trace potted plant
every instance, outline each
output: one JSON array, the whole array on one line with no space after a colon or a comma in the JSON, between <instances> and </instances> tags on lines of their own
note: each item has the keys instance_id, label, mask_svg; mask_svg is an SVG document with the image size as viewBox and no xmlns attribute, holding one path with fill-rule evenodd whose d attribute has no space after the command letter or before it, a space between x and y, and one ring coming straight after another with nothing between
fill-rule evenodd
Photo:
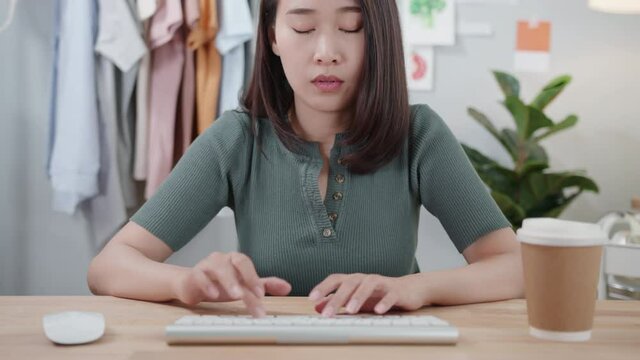
<instances>
[{"instance_id":1,"label":"potted plant","mask_svg":"<svg viewBox=\"0 0 640 360\"><path fill-rule=\"evenodd\" d=\"M577 123L578 117L573 114L558 122L554 122L544 113L544 109L556 98L571 81L571 76L563 75L555 78L544 87L531 103L525 104L520 97L520 85L518 80L513 76L504 72L492 71L505 97L501 102L511 115L515 123L515 129L509 128L497 129L485 114L472 107L468 107L468 114L477 121L499 142L509 155L513 163L511 167L504 166L478 151L464 144L462 146L480 177L490 189L492 196L505 215L516 229L520 227L524 219L530 217L557 217L584 191L599 192L598 187L594 181L586 176L584 171L572 171L554 172L548 171L549 161L547 153L539 143L552 135L572 127Z\"/></svg>"}]
</instances>

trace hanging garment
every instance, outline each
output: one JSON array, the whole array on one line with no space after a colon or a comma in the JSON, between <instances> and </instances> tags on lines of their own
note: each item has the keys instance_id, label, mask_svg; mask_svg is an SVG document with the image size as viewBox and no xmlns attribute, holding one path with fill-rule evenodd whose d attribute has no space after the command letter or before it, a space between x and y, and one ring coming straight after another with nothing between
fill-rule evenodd
<instances>
[{"instance_id":1,"label":"hanging garment","mask_svg":"<svg viewBox=\"0 0 640 360\"><path fill-rule=\"evenodd\" d=\"M252 75L254 63L255 51L257 36L253 36L251 40L245 44L245 79L244 86L248 86ZM252 19L252 27L254 34L257 34L257 30L259 15L260 0L246 0L250 4L250 8Z\"/></svg>"},{"instance_id":2,"label":"hanging garment","mask_svg":"<svg viewBox=\"0 0 640 360\"><path fill-rule=\"evenodd\" d=\"M191 143L193 139L195 116L195 59L193 50L185 46L185 60L181 88L179 108L177 115L176 138L174 153L174 165L179 160ZM183 5L185 25L182 29L185 39L196 26L200 15L199 0L183 0Z\"/></svg>"},{"instance_id":3,"label":"hanging garment","mask_svg":"<svg viewBox=\"0 0 640 360\"><path fill-rule=\"evenodd\" d=\"M53 208L72 215L80 203L98 194L98 174L100 167L100 141L98 112L96 98L94 41L97 29L97 12L95 0L58 0L56 4L56 19L53 78L50 113L50 141L47 168L53 191Z\"/></svg>"},{"instance_id":4,"label":"hanging garment","mask_svg":"<svg viewBox=\"0 0 640 360\"><path fill-rule=\"evenodd\" d=\"M139 62L148 50L140 35L140 24L133 12L136 8L127 0L99 0L99 30L95 47L96 53L101 56L100 61L108 62L103 67L114 66L118 68L111 71L98 72L100 76L115 76L115 88L107 93L97 93L104 103L115 107L115 120L118 129L117 160L124 200L127 208L134 207L138 201L136 186L133 177L133 152L135 125L135 104L133 94L136 83ZM104 97L110 97L107 101Z\"/></svg>"},{"instance_id":5,"label":"hanging garment","mask_svg":"<svg viewBox=\"0 0 640 360\"><path fill-rule=\"evenodd\" d=\"M189 34L188 41L188 46L196 51L196 97L197 127L198 135L205 131L213 122L217 113L218 99L220 88L221 72L222 60L215 44L215 39L217 35L219 27L218 23L217 4L215 0L200 0L200 19L196 28Z\"/></svg>"},{"instance_id":6,"label":"hanging garment","mask_svg":"<svg viewBox=\"0 0 640 360\"><path fill-rule=\"evenodd\" d=\"M184 39L180 30L183 23L183 13L181 0L166 0L158 9L151 20L149 39L152 50L151 69L151 81L149 97L149 115L148 162L147 181L145 195L147 199L151 197L169 174L173 166L176 118L177 105L184 65Z\"/></svg>"},{"instance_id":7,"label":"hanging garment","mask_svg":"<svg viewBox=\"0 0 640 360\"><path fill-rule=\"evenodd\" d=\"M158 0L136 0L137 8L137 12L140 20L145 21L153 16L157 10L158 4Z\"/></svg>"},{"instance_id":8,"label":"hanging garment","mask_svg":"<svg viewBox=\"0 0 640 360\"><path fill-rule=\"evenodd\" d=\"M0 33L1 33L7 29L11 24L12 23L15 16L15 12L18 0L9 0L8 10L7 12L7 16L5 20L1 25L0 23Z\"/></svg>"},{"instance_id":9,"label":"hanging garment","mask_svg":"<svg viewBox=\"0 0 640 360\"><path fill-rule=\"evenodd\" d=\"M244 43L252 39L253 35L253 29L250 9L247 1L227 0L222 0L221 5L221 27L216 39L216 45L218 50L223 57L221 89L218 116L227 110L232 110L238 108L240 93L244 85L245 65L245 54Z\"/></svg>"},{"instance_id":10,"label":"hanging garment","mask_svg":"<svg viewBox=\"0 0 640 360\"><path fill-rule=\"evenodd\" d=\"M148 52L140 34L140 26L133 2L129 0L99 0L99 21L98 34L95 49L98 56L96 77L100 119L101 137L101 151L100 194L91 201L85 210L94 237L96 249L100 248L108 239L112 237L127 220L127 208L134 208L139 202L137 191L132 176L133 127L135 122L135 113L134 90L136 83L139 60Z\"/></svg>"},{"instance_id":11,"label":"hanging garment","mask_svg":"<svg viewBox=\"0 0 640 360\"><path fill-rule=\"evenodd\" d=\"M133 174L135 180L146 180L147 176L148 160L148 139L149 117L149 97L151 66L151 55L148 51L140 62L138 77L136 85L136 115L134 161L134 167ZM142 23L142 37L146 42L149 37L150 18L157 11L157 0L137 0L138 15L139 19Z\"/></svg>"}]
</instances>

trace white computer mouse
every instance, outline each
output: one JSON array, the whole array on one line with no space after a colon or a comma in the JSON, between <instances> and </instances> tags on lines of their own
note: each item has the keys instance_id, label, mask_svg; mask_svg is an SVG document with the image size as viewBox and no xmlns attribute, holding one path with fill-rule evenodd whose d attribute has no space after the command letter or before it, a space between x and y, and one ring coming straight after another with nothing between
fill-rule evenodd
<instances>
[{"instance_id":1,"label":"white computer mouse","mask_svg":"<svg viewBox=\"0 0 640 360\"><path fill-rule=\"evenodd\" d=\"M104 316L100 313L94 312L67 311L65 312L53 313L43 316L43 326L45 334L49 339L55 343L64 345L81 344L91 342L97 340L104 334L105 324Z\"/></svg>"}]
</instances>

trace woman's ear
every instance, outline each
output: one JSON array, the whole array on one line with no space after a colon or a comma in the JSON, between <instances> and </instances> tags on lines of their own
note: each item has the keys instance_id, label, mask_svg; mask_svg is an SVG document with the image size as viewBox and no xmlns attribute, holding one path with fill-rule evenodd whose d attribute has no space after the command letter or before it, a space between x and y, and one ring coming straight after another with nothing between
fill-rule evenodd
<instances>
[{"instance_id":1,"label":"woman's ear","mask_svg":"<svg viewBox=\"0 0 640 360\"><path fill-rule=\"evenodd\" d=\"M280 54L277 43L276 44L275 33L275 26L271 26L268 31L269 42L270 42L273 53L277 56L280 56Z\"/></svg>"}]
</instances>

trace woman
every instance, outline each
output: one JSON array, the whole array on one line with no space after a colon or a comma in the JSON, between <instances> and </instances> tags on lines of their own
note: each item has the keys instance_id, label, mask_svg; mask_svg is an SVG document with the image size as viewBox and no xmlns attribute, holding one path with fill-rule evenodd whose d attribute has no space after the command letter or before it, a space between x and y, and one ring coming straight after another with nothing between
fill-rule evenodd
<instances>
[{"instance_id":1,"label":"woman","mask_svg":"<svg viewBox=\"0 0 640 360\"><path fill-rule=\"evenodd\" d=\"M266 315L261 300L264 295L307 295L324 316L333 316L344 306L348 312L374 311L380 315L392 309L414 310L430 304L451 305L522 297L523 291L520 247L510 226L470 164L461 147L440 117L426 105L408 105L399 17L394 0L262 0L254 72L244 99L244 110L226 112L203 134L197 138L156 194L123 227L92 262L87 278L93 293L154 301L179 300L185 303L243 300L252 315ZM234 209L240 252L210 254L191 269L162 263L195 236L225 205ZM421 274L415 259L420 204L438 218L469 265L458 269Z\"/></svg>"}]
</instances>

